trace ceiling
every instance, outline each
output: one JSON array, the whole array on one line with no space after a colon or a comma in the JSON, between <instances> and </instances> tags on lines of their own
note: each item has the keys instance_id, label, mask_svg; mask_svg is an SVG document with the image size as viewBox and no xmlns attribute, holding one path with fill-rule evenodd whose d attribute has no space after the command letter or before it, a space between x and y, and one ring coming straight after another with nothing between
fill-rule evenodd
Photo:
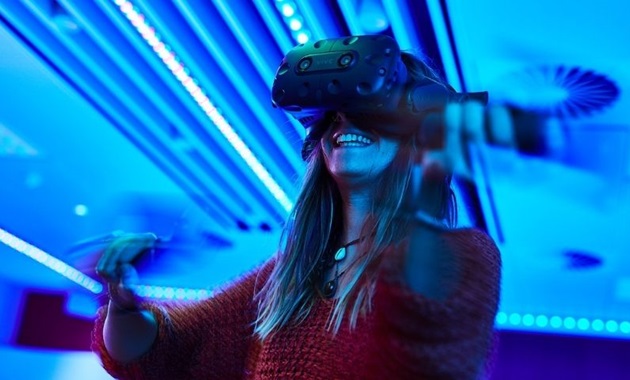
<instances>
[{"instance_id":1,"label":"ceiling","mask_svg":"<svg viewBox=\"0 0 630 380\"><path fill-rule=\"evenodd\" d=\"M522 138L521 155L492 147L475 150L475 188L462 188L462 225L474 219L494 237L503 252L504 270L500 323L504 328L630 337L620 326L630 315L630 243L627 232L630 216L630 97L629 5L616 1L464 1L412 0L295 1L304 28L292 32L273 0L233 1L175 0L171 2L94 0L6 0L0 6L0 167L5 175L0 187L0 227L91 275L96 245L78 246L77 242L115 230L154 231L180 243L178 254L165 255L147 274L146 281L170 286L205 287L223 281L269 255L275 249L282 224L296 194L296 182L304 168L300 158L302 131L296 122L270 104L270 88L277 65L302 32L310 34L310 40L352 34L383 33L395 36L402 48L427 56L456 89L471 91L489 90L492 104L507 103L530 118L516 124ZM60 275L1 244L0 253L8 262L0 270L0 280L29 287L75 291L77 287ZM564 318L558 328L539 321L543 316ZM210 268L221 268L209 277Z\"/></svg>"}]
</instances>

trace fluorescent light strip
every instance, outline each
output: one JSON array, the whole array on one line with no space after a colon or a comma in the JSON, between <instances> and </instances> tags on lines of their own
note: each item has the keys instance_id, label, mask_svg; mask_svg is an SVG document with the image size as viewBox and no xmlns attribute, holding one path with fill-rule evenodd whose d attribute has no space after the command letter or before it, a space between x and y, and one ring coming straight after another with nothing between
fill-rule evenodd
<instances>
[{"instance_id":1,"label":"fluorescent light strip","mask_svg":"<svg viewBox=\"0 0 630 380\"><path fill-rule=\"evenodd\" d=\"M275 16L274 18L272 7L269 3L269 0L252 0L262 18L272 34L276 42L280 47L281 51L284 53L288 52L293 46L293 42L289 39L285 30L281 23L280 24Z\"/></svg>"},{"instance_id":2,"label":"fluorescent light strip","mask_svg":"<svg viewBox=\"0 0 630 380\"><path fill-rule=\"evenodd\" d=\"M361 35L365 34L365 33L358 19L358 13L354 7L353 0L338 0L338 4L350 31L352 35Z\"/></svg>"},{"instance_id":3,"label":"fluorescent light strip","mask_svg":"<svg viewBox=\"0 0 630 380\"><path fill-rule=\"evenodd\" d=\"M498 327L526 327L577 332L588 332L616 334L620 334L630 337L630 321L609 320L569 317L561 317L556 315L550 316L541 314L537 315L528 313L527 314L498 312L495 321Z\"/></svg>"},{"instance_id":4,"label":"fluorescent light strip","mask_svg":"<svg viewBox=\"0 0 630 380\"><path fill-rule=\"evenodd\" d=\"M250 149L246 145L196 82L180 59L175 53L171 51L157 35L154 28L145 20L145 16L136 11L132 3L126 0L113 0L120 10L169 69L180 82L218 129L225 137L276 199L287 212L291 210L293 203L266 169L258 160Z\"/></svg>"},{"instance_id":5,"label":"fluorescent light strip","mask_svg":"<svg viewBox=\"0 0 630 380\"><path fill-rule=\"evenodd\" d=\"M13 235L5 230L0 228L0 242L27 256L54 271L92 292L98 294L103 291L103 287L100 283L85 275L81 272L60 260L36 247L28 243Z\"/></svg>"},{"instance_id":6,"label":"fluorescent light strip","mask_svg":"<svg viewBox=\"0 0 630 380\"><path fill-rule=\"evenodd\" d=\"M242 26L238 18L226 4L223 0L213 0L216 7L236 37L250 57L270 91L275 73L265 62L259 49L253 44ZM301 160L288 144L280 143L281 149L293 166L299 169L303 168ZM303 136L305 132L303 127L294 117L288 118L298 134ZM261 106L260 105L257 114L262 115L261 118L265 119L265 125L270 125L274 122L266 115ZM240 77L233 68L226 70L231 72L230 78L234 81ZM231 67L225 58L222 59L226 62L221 65L225 68ZM219 62L221 55L217 51L214 55ZM242 91L246 91L248 87L242 84ZM252 94L249 98L256 99Z\"/></svg>"},{"instance_id":7,"label":"fluorescent light strip","mask_svg":"<svg viewBox=\"0 0 630 380\"><path fill-rule=\"evenodd\" d=\"M258 48L252 42L243 29L237 19L228 6L226 6L225 2L221 0L214 0L217 9L228 24L245 51L246 51L254 63L265 82L270 86L270 82L275 76L274 68L269 67Z\"/></svg>"},{"instance_id":8,"label":"fluorescent light strip","mask_svg":"<svg viewBox=\"0 0 630 380\"><path fill-rule=\"evenodd\" d=\"M14 132L0 124L0 156L35 156L40 153L16 134Z\"/></svg>"},{"instance_id":9,"label":"fluorescent light strip","mask_svg":"<svg viewBox=\"0 0 630 380\"><path fill-rule=\"evenodd\" d=\"M386 14L389 19L393 34L399 45L401 50L416 51L421 48L420 44L415 36L416 29L409 13L406 9L401 9L405 6L400 4L400 0L383 1L382 4Z\"/></svg>"},{"instance_id":10,"label":"fluorescent light strip","mask_svg":"<svg viewBox=\"0 0 630 380\"><path fill-rule=\"evenodd\" d=\"M455 197L458 201L456 202L457 210L457 227L466 227L473 226L473 224L471 216L467 206L464 202L460 202L460 200L465 199L462 193L462 189L458 182L459 181L453 181L451 187L455 195Z\"/></svg>"},{"instance_id":11,"label":"fluorescent light strip","mask_svg":"<svg viewBox=\"0 0 630 380\"><path fill-rule=\"evenodd\" d=\"M194 289L188 288L170 287L146 285L136 285L133 289L136 294L144 298L149 298L165 300L200 300L210 298L213 294L213 292L207 289Z\"/></svg>"},{"instance_id":12,"label":"fluorescent light strip","mask_svg":"<svg viewBox=\"0 0 630 380\"><path fill-rule=\"evenodd\" d=\"M453 47L451 46L446 27L444 16L441 9L439 0L428 0L427 5L438 45L441 55L447 81L456 91L461 91L461 84L457 70L453 53Z\"/></svg>"}]
</instances>

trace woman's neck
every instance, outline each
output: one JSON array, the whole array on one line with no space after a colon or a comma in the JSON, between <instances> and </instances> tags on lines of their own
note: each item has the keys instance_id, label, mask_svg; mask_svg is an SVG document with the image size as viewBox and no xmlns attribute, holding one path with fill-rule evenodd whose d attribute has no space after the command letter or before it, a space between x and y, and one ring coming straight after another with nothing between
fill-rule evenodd
<instances>
[{"instance_id":1,"label":"woman's neck","mask_svg":"<svg viewBox=\"0 0 630 380\"><path fill-rule=\"evenodd\" d=\"M342 241L344 244L360 237L362 228L371 206L371 194L366 191L362 192L353 191L351 192L342 193L342 198L344 202L344 230L342 236Z\"/></svg>"}]
</instances>

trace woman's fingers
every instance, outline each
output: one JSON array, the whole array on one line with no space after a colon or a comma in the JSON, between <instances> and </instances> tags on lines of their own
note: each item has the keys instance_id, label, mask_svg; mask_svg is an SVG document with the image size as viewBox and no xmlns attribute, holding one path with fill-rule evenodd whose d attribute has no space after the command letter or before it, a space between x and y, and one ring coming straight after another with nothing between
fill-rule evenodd
<instances>
[{"instance_id":1,"label":"woman's fingers","mask_svg":"<svg viewBox=\"0 0 630 380\"><path fill-rule=\"evenodd\" d=\"M96 273L102 278L108 282L117 282L118 278L116 268L116 263L118 260L118 256L120 253L121 244L119 238L112 241L105 249L101 255L97 264L96 269Z\"/></svg>"},{"instance_id":2,"label":"woman's fingers","mask_svg":"<svg viewBox=\"0 0 630 380\"><path fill-rule=\"evenodd\" d=\"M121 309L126 309L128 310L137 308L137 297L134 291L134 287L138 282L138 277L137 270L130 264L121 264L118 269L120 276L120 280L116 283L108 283L110 299Z\"/></svg>"},{"instance_id":3,"label":"woman's fingers","mask_svg":"<svg viewBox=\"0 0 630 380\"><path fill-rule=\"evenodd\" d=\"M478 102L472 101L461 104L462 109L461 128L464 139L468 142L479 144L485 143L487 141L487 137L485 133L485 116L486 107Z\"/></svg>"},{"instance_id":4,"label":"woman's fingers","mask_svg":"<svg viewBox=\"0 0 630 380\"><path fill-rule=\"evenodd\" d=\"M512 148L516 146L514 138L514 129L510 112L505 106L493 106L488 108L478 102L449 103L444 110L442 122L438 118L430 123L424 123L438 130L424 131L423 140L428 148L422 156L422 177L418 180L418 170L414 170L412 174L407 202L412 210L420 210L431 216L435 216L437 211L430 207L441 204L440 198L443 193L446 177L453 174L459 177L471 180L473 176L471 165L473 154L483 154L484 150L481 145L489 144ZM441 143L434 143L437 137L441 139ZM441 126L444 130L440 131L437 127ZM474 149L476 144L478 149Z\"/></svg>"},{"instance_id":5,"label":"woman's fingers","mask_svg":"<svg viewBox=\"0 0 630 380\"><path fill-rule=\"evenodd\" d=\"M492 144L508 148L516 149L515 130L513 119L509 110L506 106L498 105L488 107L486 114L487 115L486 122L489 135L488 139Z\"/></svg>"},{"instance_id":6,"label":"woman's fingers","mask_svg":"<svg viewBox=\"0 0 630 380\"><path fill-rule=\"evenodd\" d=\"M140 234L126 234L115 238L104 251L97 265L96 271L100 277L107 280L110 300L119 308L125 310L134 310L137 306L137 301L136 296L133 290L138 281L138 275L137 271L133 265L134 261L147 250L154 248L157 241L157 235L150 233L144 233Z\"/></svg>"},{"instance_id":7,"label":"woman's fingers","mask_svg":"<svg viewBox=\"0 0 630 380\"><path fill-rule=\"evenodd\" d=\"M151 249L154 248L157 241L157 236L152 233L141 233L130 236L125 240L124 245L118 256L118 263L123 264L131 263L142 254Z\"/></svg>"},{"instance_id":8,"label":"woman's fingers","mask_svg":"<svg viewBox=\"0 0 630 380\"><path fill-rule=\"evenodd\" d=\"M444 155L443 159L445 168L449 172L453 172L459 175L468 176L469 174L466 155L465 136L466 127L463 122L466 115L465 110L462 104L452 103L445 108L445 121L444 125L445 131Z\"/></svg>"},{"instance_id":9,"label":"woman's fingers","mask_svg":"<svg viewBox=\"0 0 630 380\"><path fill-rule=\"evenodd\" d=\"M127 234L114 239L104 251L97 264L96 270L98 275L110 283L118 283L122 277L121 267L125 265L130 264L145 251L154 247L158 237L151 233L143 233L141 234Z\"/></svg>"},{"instance_id":10,"label":"woman's fingers","mask_svg":"<svg viewBox=\"0 0 630 380\"><path fill-rule=\"evenodd\" d=\"M471 144L483 145L488 144L512 149L516 147L514 132L514 127L511 115L508 108L504 106L496 106L486 107L478 102L468 102L464 103L452 103L445 106L443 128L444 128L442 149L427 151L423 157L423 165L439 164L446 171L468 179L472 178L470 163L469 149Z\"/></svg>"},{"instance_id":11,"label":"woman's fingers","mask_svg":"<svg viewBox=\"0 0 630 380\"><path fill-rule=\"evenodd\" d=\"M511 148L515 147L514 129L510 112L505 106L493 106L488 108L479 102L449 103L440 118L439 114L432 114L432 119L424 123L420 141L424 144L425 150L421 158L421 165L413 170L405 203L408 208L415 211L419 210L430 216L436 216L436 211L431 207L441 204L441 197L444 191L444 187L449 185L446 181L447 176L454 174L461 178L472 180L473 176L471 165L473 154L483 154L484 150L482 145L489 144Z\"/></svg>"}]
</instances>

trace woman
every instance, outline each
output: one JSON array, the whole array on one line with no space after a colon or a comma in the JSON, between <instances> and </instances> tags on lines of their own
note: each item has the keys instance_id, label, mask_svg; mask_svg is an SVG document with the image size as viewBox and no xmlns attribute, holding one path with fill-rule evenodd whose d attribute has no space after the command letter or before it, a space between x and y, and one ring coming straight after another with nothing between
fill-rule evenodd
<instances>
[{"instance_id":1,"label":"woman","mask_svg":"<svg viewBox=\"0 0 630 380\"><path fill-rule=\"evenodd\" d=\"M476 104L453 104L445 109L445 142L441 152L428 152L416 142L422 139L381 133L372 128L372 121L330 111L317 123L318 138L307 153L307 169L299 197L286 225L279 253L258 269L241 278L210 299L190 304L180 305L140 302L125 285L126 278L135 274L131 261L157 241L152 234L121 235L105 250L96 270L109 283L110 305L100 310L94 333L94 346L109 373L123 379L475 379L481 374L491 344L492 328L499 296L500 256L495 244L483 233L473 229L455 229L455 202L450 186L450 172L467 175L463 136L475 139L482 135L483 108ZM402 57L412 79L426 76L439 80L423 62L405 53ZM420 187L416 168L424 168Z\"/></svg>"}]
</instances>

